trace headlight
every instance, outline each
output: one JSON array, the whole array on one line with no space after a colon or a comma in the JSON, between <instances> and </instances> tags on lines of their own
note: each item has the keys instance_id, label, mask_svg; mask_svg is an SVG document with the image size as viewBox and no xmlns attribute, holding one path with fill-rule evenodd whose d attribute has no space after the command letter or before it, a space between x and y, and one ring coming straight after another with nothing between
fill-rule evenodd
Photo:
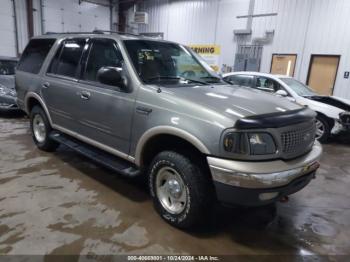
<instances>
[{"instance_id":1,"label":"headlight","mask_svg":"<svg viewBox=\"0 0 350 262\"><path fill-rule=\"evenodd\" d=\"M248 147L246 135L245 133L236 132L232 132L225 135L224 140L224 147L225 151L240 154L246 154L248 151Z\"/></svg>"},{"instance_id":2,"label":"headlight","mask_svg":"<svg viewBox=\"0 0 350 262\"><path fill-rule=\"evenodd\" d=\"M253 155L259 155L274 154L276 151L276 146L273 139L271 135L267 133L248 133L250 148L250 154Z\"/></svg>"},{"instance_id":3,"label":"headlight","mask_svg":"<svg viewBox=\"0 0 350 262\"><path fill-rule=\"evenodd\" d=\"M224 145L224 150L236 154L262 155L275 154L277 150L276 145L273 138L270 134L266 133L260 133L246 132L248 133L240 132L232 132L227 134L226 134L223 141Z\"/></svg>"}]
</instances>

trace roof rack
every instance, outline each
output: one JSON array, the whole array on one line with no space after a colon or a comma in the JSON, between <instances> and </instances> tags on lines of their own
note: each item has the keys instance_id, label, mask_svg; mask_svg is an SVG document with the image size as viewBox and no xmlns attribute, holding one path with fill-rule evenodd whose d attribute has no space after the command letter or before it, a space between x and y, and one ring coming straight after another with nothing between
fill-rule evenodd
<instances>
[{"instance_id":1,"label":"roof rack","mask_svg":"<svg viewBox=\"0 0 350 262\"><path fill-rule=\"evenodd\" d=\"M97 34L112 33L122 35L129 35L133 36L142 37L142 35L130 33L117 31L104 30L100 30L96 29L91 32L46 32L45 35L58 34Z\"/></svg>"},{"instance_id":2,"label":"roof rack","mask_svg":"<svg viewBox=\"0 0 350 262\"><path fill-rule=\"evenodd\" d=\"M103 32L99 32L96 30L95 30L91 32L46 32L45 35L58 34L103 34Z\"/></svg>"}]
</instances>

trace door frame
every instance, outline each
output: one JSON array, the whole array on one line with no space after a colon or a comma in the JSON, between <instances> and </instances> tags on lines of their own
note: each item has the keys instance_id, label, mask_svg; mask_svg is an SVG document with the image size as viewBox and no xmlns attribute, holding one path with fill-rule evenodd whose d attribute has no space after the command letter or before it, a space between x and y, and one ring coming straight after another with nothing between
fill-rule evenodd
<instances>
[{"instance_id":1,"label":"door frame","mask_svg":"<svg viewBox=\"0 0 350 262\"><path fill-rule=\"evenodd\" d=\"M311 54L310 56L310 60L309 64L307 77L306 81L306 85L309 85L310 76L311 72L312 65L313 63L313 59L316 57L334 57L338 58L338 60L335 77L334 79L333 86L331 91L331 95L333 95L334 91L335 84L337 79L338 71L341 58L341 55L325 54Z\"/></svg>"},{"instance_id":2,"label":"door frame","mask_svg":"<svg viewBox=\"0 0 350 262\"><path fill-rule=\"evenodd\" d=\"M271 59L270 70L270 74L272 70L273 60L273 59L275 55L278 56L278 55L283 56L295 56L295 64L293 70L292 77L294 77L296 65L297 65L298 55L297 53L272 53Z\"/></svg>"}]
</instances>

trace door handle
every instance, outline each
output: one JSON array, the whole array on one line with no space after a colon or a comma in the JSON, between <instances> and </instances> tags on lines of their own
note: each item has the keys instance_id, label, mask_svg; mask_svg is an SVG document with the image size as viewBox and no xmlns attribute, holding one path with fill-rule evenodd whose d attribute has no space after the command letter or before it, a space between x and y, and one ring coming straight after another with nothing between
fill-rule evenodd
<instances>
[{"instance_id":1,"label":"door handle","mask_svg":"<svg viewBox=\"0 0 350 262\"><path fill-rule=\"evenodd\" d=\"M50 87L50 83L48 82L46 82L42 84L42 88L46 89Z\"/></svg>"},{"instance_id":2,"label":"door handle","mask_svg":"<svg viewBox=\"0 0 350 262\"><path fill-rule=\"evenodd\" d=\"M89 100L91 95L90 92L84 91L80 93L80 98L84 100Z\"/></svg>"}]
</instances>

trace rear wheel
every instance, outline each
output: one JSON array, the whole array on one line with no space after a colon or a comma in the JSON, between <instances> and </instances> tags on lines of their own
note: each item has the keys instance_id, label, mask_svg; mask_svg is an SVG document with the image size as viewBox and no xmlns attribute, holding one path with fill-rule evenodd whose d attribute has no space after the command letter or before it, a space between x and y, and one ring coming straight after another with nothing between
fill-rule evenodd
<instances>
[{"instance_id":1,"label":"rear wheel","mask_svg":"<svg viewBox=\"0 0 350 262\"><path fill-rule=\"evenodd\" d=\"M210 211L214 199L212 194L210 181L204 171L201 170L199 163L192 162L185 156L176 152L169 151L165 151L158 154L151 163L149 171L149 185L155 208L162 218L172 225L181 228L188 228L195 225L202 220L204 220L205 214Z\"/></svg>"},{"instance_id":2,"label":"rear wheel","mask_svg":"<svg viewBox=\"0 0 350 262\"><path fill-rule=\"evenodd\" d=\"M323 143L328 141L329 138L331 133L331 128L328 121L326 117L319 115L316 118L316 139Z\"/></svg>"},{"instance_id":3,"label":"rear wheel","mask_svg":"<svg viewBox=\"0 0 350 262\"><path fill-rule=\"evenodd\" d=\"M41 107L39 106L34 106L30 113L30 125L33 139L38 148L44 151L54 151L59 145L59 144L51 139L50 139L49 135L52 129L45 113Z\"/></svg>"}]
</instances>

